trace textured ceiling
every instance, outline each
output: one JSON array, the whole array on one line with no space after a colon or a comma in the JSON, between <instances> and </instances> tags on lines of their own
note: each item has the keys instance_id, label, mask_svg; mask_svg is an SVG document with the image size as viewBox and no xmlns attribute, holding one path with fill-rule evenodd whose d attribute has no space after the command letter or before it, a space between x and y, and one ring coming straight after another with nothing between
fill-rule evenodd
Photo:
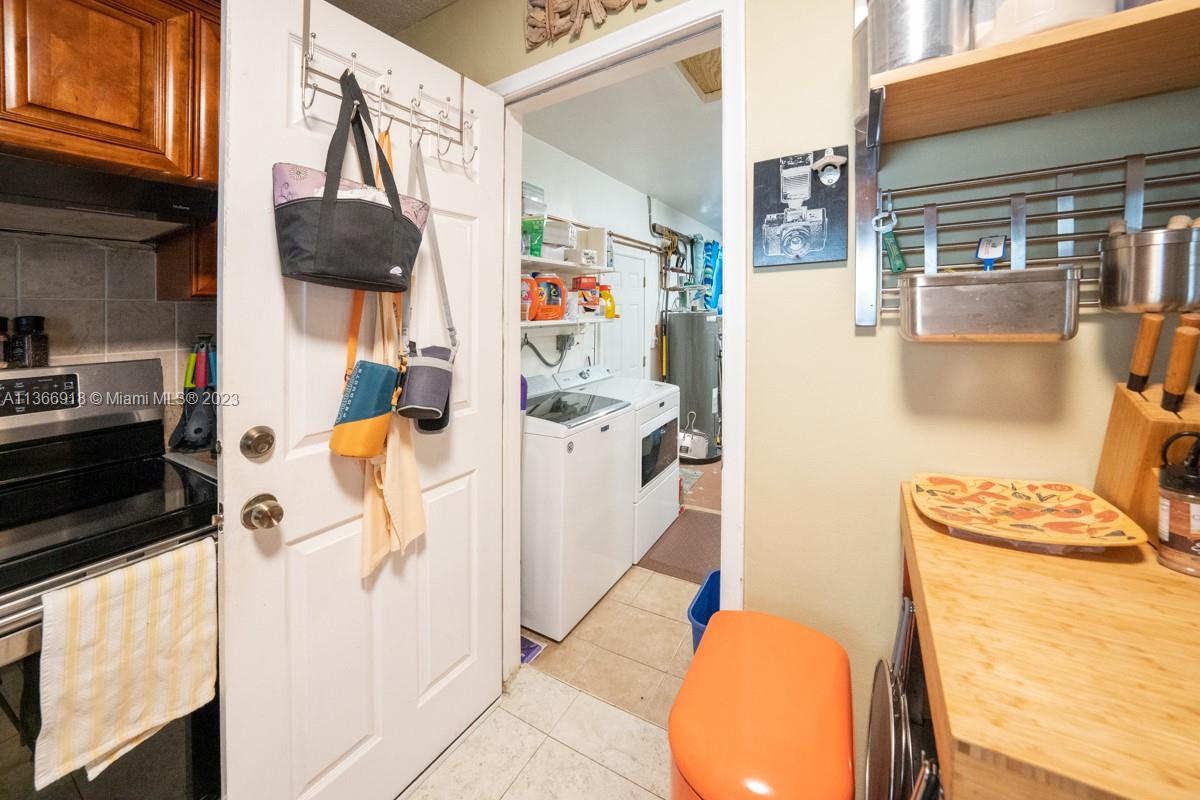
<instances>
[{"instance_id":1,"label":"textured ceiling","mask_svg":"<svg viewBox=\"0 0 1200 800\"><path fill-rule=\"evenodd\" d=\"M450 4L455 0L330 0L331 4L385 32L394 35Z\"/></svg>"},{"instance_id":2,"label":"textured ceiling","mask_svg":"<svg viewBox=\"0 0 1200 800\"><path fill-rule=\"evenodd\" d=\"M598 90L526 115L524 121L525 132L715 229L721 231L721 101L702 102L676 64L669 64L633 79Z\"/></svg>"}]
</instances>

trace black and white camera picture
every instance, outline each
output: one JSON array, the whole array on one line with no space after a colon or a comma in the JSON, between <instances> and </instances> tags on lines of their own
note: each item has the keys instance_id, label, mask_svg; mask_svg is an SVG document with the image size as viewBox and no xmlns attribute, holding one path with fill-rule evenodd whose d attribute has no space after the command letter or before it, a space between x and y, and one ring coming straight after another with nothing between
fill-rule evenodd
<instances>
[{"instance_id":1,"label":"black and white camera picture","mask_svg":"<svg viewBox=\"0 0 1200 800\"><path fill-rule=\"evenodd\" d=\"M840 146L754 163L754 267L765 267L846 260L847 256L848 216L848 146Z\"/></svg>"}]
</instances>

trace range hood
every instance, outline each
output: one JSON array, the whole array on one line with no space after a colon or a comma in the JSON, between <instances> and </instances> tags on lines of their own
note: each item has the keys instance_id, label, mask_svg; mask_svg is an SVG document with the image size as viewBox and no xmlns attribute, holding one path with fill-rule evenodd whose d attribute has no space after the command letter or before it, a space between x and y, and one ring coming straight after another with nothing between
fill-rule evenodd
<instances>
[{"instance_id":1,"label":"range hood","mask_svg":"<svg viewBox=\"0 0 1200 800\"><path fill-rule=\"evenodd\" d=\"M0 154L0 231L30 233L126 242L147 242L216 216L218 194L213 190L105 173L47 161Z\"/></svg>"}]
</instances>

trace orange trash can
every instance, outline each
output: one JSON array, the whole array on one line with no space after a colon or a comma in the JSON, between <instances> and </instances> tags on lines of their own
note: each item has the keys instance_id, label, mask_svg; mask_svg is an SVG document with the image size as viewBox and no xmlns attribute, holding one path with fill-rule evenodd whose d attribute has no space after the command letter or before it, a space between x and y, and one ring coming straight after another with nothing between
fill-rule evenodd
<instances>
[{"instance_id":1,"label":"orange trash can","mask_svg":"<svg viewBox=\"0 0 1200 800\"><path fill-rule=\"evenodd\" d=\"M722 611L712 617L672 708L667 726L672 759L671 800L728 800L768 798L815 800L854 800L853 730L849 660L845 650L833 639L790 621L758 612Z\"/></svg>"}]
</instances>

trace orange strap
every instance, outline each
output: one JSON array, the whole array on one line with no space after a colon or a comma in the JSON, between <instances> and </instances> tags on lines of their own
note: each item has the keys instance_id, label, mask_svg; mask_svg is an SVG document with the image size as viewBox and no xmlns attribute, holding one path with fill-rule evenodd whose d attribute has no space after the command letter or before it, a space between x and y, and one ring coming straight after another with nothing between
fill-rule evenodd
<instances>
[{"instance_id":1,"label":"orange strap","mask_svg":"<svg viewBox=\"0 0 1200 800\"><path fill-rule=\"evenodd\" d=\"M354 367L357 357L358 336L361 324L365 293L361 290L353 290L352 305L348 329L346 363L344 380L348 380Z\"/></svg>"}]
</instances>

